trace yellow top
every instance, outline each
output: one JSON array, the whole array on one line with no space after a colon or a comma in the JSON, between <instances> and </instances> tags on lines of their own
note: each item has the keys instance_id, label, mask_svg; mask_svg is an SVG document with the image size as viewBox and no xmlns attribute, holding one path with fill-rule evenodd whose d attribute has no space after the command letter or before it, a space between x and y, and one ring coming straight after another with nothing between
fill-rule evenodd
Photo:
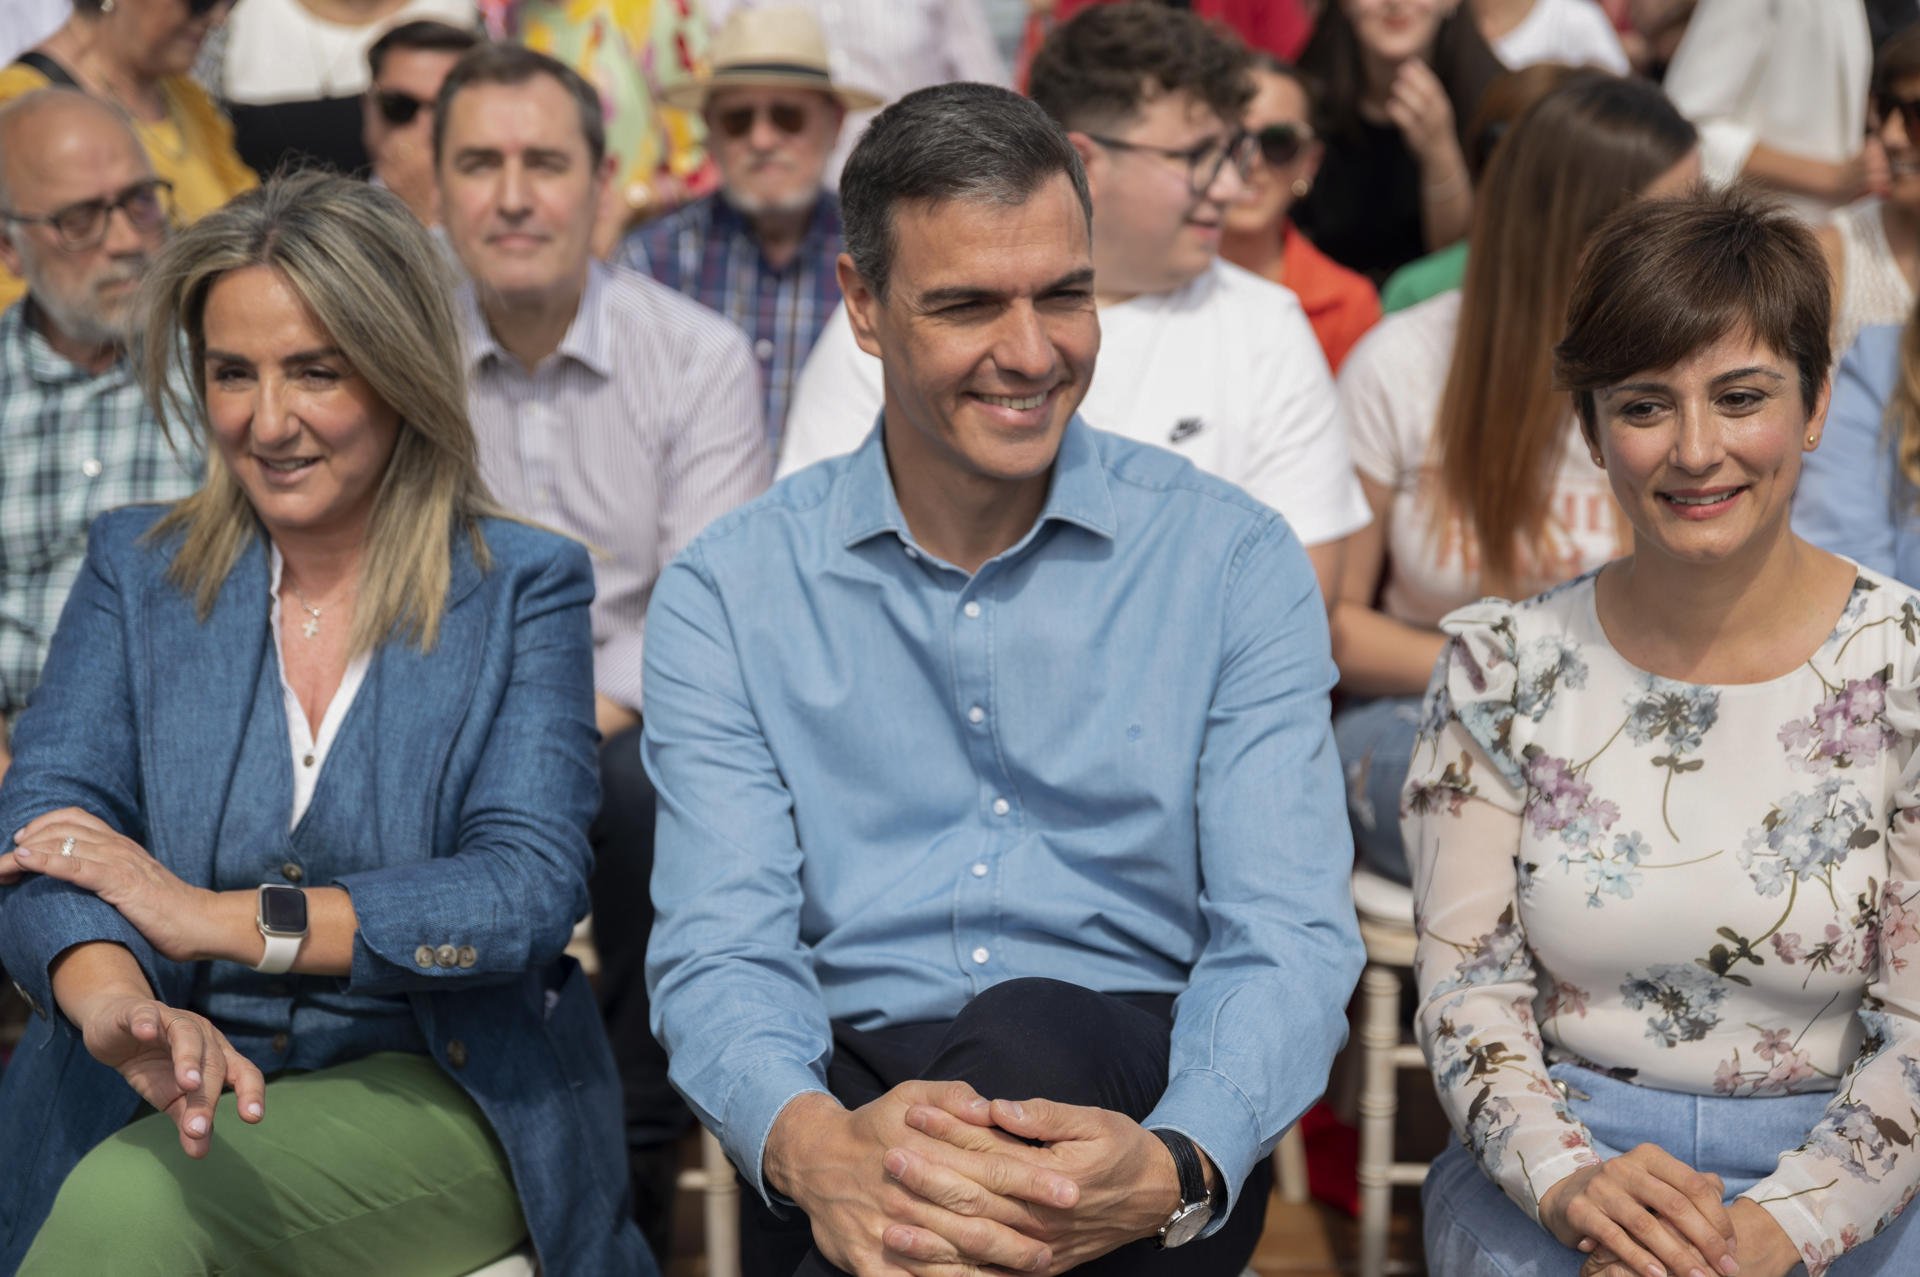
<instances>
[{"instance_id":1,"label":"yellow top","mask_svg":"<svg viewBox=\"0 0 1920 1277\"><path fill-rule=\"evenodd\" d=\"M133 122L157 176L172 182L176 217L188 223L223 205L230 197L257 185L258 179L234 150L232 128L207 92L186 76L165 77L159 84L169 109L166 120ZM16 63L0 68L0 104L50 84L46 76L31 67ZM25 283L0 266L0 309L11 305L25 293Z\"/></svg>"}]
</instances>

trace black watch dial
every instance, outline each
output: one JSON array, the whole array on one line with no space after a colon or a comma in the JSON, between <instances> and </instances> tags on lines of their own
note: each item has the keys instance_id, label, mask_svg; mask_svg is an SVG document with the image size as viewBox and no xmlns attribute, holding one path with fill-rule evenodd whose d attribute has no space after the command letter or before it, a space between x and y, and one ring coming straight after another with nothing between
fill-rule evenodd
<instances>
[{"instance_id":1,"label":"black watch dial","mask_svg":"<svg viewBox=\"0 0 1920 1277\"><path fill-rule=\"evenodd\" d=\"M304 892L298 888L277 886L265 886L260 890L259 911L261 924L270 932L301 934L308 930L308 903Z\"/></svg>"}]
</instances>

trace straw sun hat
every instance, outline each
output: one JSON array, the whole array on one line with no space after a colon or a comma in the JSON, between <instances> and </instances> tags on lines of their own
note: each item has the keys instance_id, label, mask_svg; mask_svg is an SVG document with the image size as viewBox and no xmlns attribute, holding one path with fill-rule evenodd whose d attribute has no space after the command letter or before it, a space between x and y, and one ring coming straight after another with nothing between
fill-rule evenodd
<instances>
[{"instance_id":1,"label":"straw sun hat","mask_svg":"<svg viewBox=\"0 0 1920 1277\"><path fill-rule=\"evenodd\" d=\"M828 93L852 111L881 106L885 100L872 92L836 85L831 78L825 37L815 16L801 8L736 9L711 42L708 69L694 81L673 86L661 95L667 106L693 111L701 110L712 90L733 87L766 87L807 89Z\"/></svg>"}]
</instances>

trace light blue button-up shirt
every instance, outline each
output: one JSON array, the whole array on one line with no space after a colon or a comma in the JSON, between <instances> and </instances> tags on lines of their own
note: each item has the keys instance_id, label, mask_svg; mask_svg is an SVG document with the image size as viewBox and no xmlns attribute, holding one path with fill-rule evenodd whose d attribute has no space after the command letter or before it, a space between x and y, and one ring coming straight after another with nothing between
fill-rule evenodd
<instances>
[{"instance_id":1,"label":"light blue button-up shirt","mask_svg":"<svg viewBox=\"0 0 1920 1277\"><path fill-rule=\"evenodd\" d=\"M760 1187L764 1142L779 1111L798 1094L824 1090L833 1019L864 1027L953 1018L981 990L1014 977L1047 976L1106 992L1177 993L1167 1091L1145 1124L1185 1132L1209 1154L1233 1190L1323 1088L1362 958L1348 886L1352 857L1327 702L1335 674L1317 581L1301 545L1275 512L1169 453L1092 430L1076 418L1066 429L1046 505L1033 529L971 576L918 547L899 509L878 429L858 452L811 467L708 528L660 578L649 615L643 752L659 795L654 931L647 965L655 1029L670 1052L672 1080Z\"/></svg>"},{"instance_id":2,"label":"light blue button-up shirt","mask_svg":"<svg viewBox=\"0 0 1920 1277\"><path fill-rule=\"evenodd\" d=\"M1887 409L1901 376L1901 325L1866 327L1836 367L1826 424L1817 449L1805 455L1792 509L1792 529L1811 543L1910 585L1920 585L1920 495L1901 472L1897 454L1900 440L1887 427Z\"/></svg>"}]
</instances>

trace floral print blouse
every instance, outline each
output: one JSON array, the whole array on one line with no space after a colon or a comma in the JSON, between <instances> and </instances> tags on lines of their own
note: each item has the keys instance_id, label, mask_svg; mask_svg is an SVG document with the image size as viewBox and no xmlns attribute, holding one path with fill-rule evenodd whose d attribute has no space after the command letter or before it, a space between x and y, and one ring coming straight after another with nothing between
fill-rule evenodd
<instances>
[{"instance_id":1,"label":"floral print blouse","mask_svg":"<svg viewBox=\"0 0 1920 1277\"><path fill-rule=\"evenodd\" d=\"M1491 1179L1535 1219L1544 1191L1598 1155L1546 1072L1549 1060L1573 1059L1641 1085L1692 1094L1749 1097L1832 1092L1822 1121L1748 1193L1784 1227L1815 1274L1898 1215L1920 1178L1920 766L1910 767L1920 726L1920 593L1861 569L1839 623L1811 660L1768 683L1707 687L1640 672L1611 647L1596 616L1593 572L1522 604L1488 600L1453 612L1443 624L1453 638L1435 673L1401 808L1415 883L1420 1037L1450 1119Z\"/></svg>"}]
</instances>

